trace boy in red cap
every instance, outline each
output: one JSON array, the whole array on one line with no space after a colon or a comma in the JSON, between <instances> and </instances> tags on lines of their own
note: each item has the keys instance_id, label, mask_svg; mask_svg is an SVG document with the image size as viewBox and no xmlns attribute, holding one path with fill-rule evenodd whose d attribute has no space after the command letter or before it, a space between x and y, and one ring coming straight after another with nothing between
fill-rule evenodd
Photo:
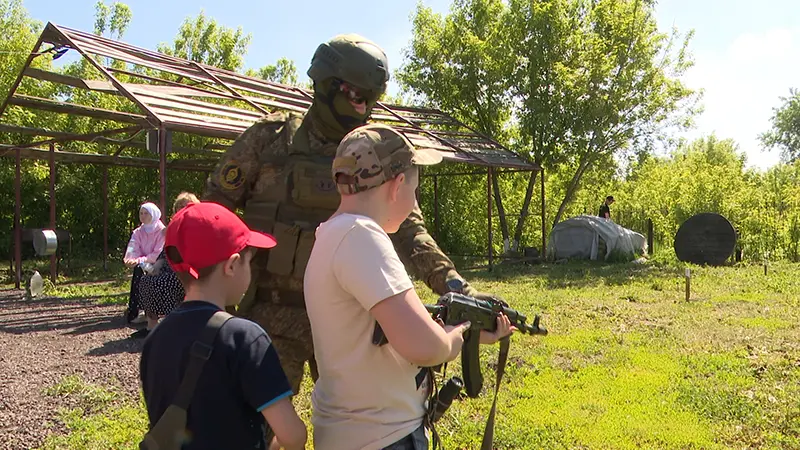
<instances>
[{"instance_id":1,"label":"boy in red cap","mask_svg":"<svg viewBox=\"0 0 800 450\"><path fill-rule=\"evenodd\" d=\"M172 404L179 404L183 379L203 346L197 343L206 335L212 316L225 317L225 307L238 304L250 283L251 272L250 263L254 248L273 248L277 243L272 236L252 231L232 212L218 204L205 202L189 205L176 214L167 227L165 249L168 261L180 279L186 293L185 300L165 318L146 338L140 362L140 374L151 430ZM290 400L292 392L269 336L257 323L234 317L222 322L210 349L205 348L204 362L196 382L186 416L186 430L181 433L182 449L267 449L266 429L267 423L277 437L269 448L303 449L307 439L306 427L297 415Z\"/></svg>"}]
</instances>

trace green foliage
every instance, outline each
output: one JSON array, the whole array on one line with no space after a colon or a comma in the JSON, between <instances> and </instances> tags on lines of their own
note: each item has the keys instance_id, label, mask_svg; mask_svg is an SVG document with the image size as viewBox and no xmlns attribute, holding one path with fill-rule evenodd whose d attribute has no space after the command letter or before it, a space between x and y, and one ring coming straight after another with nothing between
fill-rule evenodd
<instances>
[{"instance_id":1,"label":"green foliage","mask_svg":"<svg viewBox=\"0 0 800 450\"><path fill-rule=\"evenodd\" d=\"M273 65L268 65L256 71L251 69L246 72L246 75L261 78L268 81L289 85L296 86L298 85L298 79L297 70L294 62L288 58L282 57Z\"/></svg>"},{"instance_id":2,"label":"green foliage","mask_svg":"<svg viewBox=\"0 0 800 450\"><path fill-rule=\"evenodd\" d=\"M760 135L759 137L763 145L767 148L779 148L787 160L792 161L800 157L800 91L794 89L790 89L789 97L780 97L781 105L773 110L773 116L771 117L772 129Z\"/></svg>"},{"instance_id":3,"label":"green foliage","mask_svg":"<svg viewBox=\"0 0 800 450\"><path fill-rule=\"evenodd\" d=\"M419 4L413 19L413 39L406 54L407 62L396 75L405 91L417 94L418 100L456 113L457 118L521 151L547 167L557 166L572 173L552 222L558 223L573 199L582 178L591 167L608 162L626 150L647 151L666 127L680 127L689 123L697 96L678 79L692 63L687 50L688 36L677 50L674 45L678 34L667 35L658 31L654 14L654 2L639 0L551 0L542 2L485 0L456 0L446 18Z\"/></svg>"},{"instance_id":4,"label":"green foliage","mask_svg":"<svg viewBox=\"0 0 800 450\"><path fill-rule=\"evenodd\" d=\"M157 47L159 51L166 54L228 70L239 71L242 67L244 62L243 57L251 40L251 35L244 33L241 27L235 30L218 24L215 19L207 17L202 10L197 17L184 19L172 47L162 44Z\"/></svg>"}]
</instances>

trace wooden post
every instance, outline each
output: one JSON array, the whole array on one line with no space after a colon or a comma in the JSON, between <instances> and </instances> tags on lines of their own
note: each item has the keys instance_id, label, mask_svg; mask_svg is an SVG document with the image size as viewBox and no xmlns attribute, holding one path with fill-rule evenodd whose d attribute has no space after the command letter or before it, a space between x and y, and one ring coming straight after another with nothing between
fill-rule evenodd
<instances>
[{"instance_id":1,"label":"wooden post","mask_svg":"<svg viewBox=\"0 0 800 450\"><path fill-rule=\"evenodd\" d=\"M103 203L103 264L104 272L108 270L107 262L108 254L108 167L104 165L103 168L102 189Z\"/></svg>"},{"instance_id":2,"label":"wooden post","mask_svg":"<svg viewBox=\"0 0 800 450\"><path fill-rule=\"evenodd\" d=\"M488 270L491 271L493 266L492 235L492 174L493 170L490 166L487 171L487 217L488 239Z\"/></svg>"},{"instance_id":3,"label":"wooden post","mask_svg":"<svg viewBox=\"0 0 800 450\"><path fill-rule=\"evenodd\" d=\"M544 171L543 167L540 174L541 182L541 223L542 245L541 258L546 259L546 219L545 188Z\"/></svg>"},{"instance_id":4,"label":"wooden post","mask_svg":"<svg viewBox=\"0 0 800 450\"><path fill-rule=\"evenodd\" d=\"M50 189L50 219L49 228L55 232L56 226L56 211L55 188L55 178L56 174L55 161L55 144L50 142L49 151L49 167ZM57 257L55 252L54 254L50 256L50 274L51 282L55 284L56 283L57 273L56 261Z\"/></svg>"},{"instance_id":5,"label":"wooden post","mask_svg":"<svg viewBox=\"0 0 800 450\"><path fill-rule=\"evenodd\" d=\"M687 267L685 270L685 300L688 302L690 298L690 287L691 273L689 268Z\"/></svg>"},{"instance_id":6,"label":"wooden post","mask_svg":"<svg viewBox=\"0 0 800 450\"><path fill-rule=\"evenodd\" d=\"M440 237L439 197L438 192L438 177L435 173L433 176L433 184L434 206L434 226L435 238L437 241Z\"/></svg>"},{"instance_id":7,"label":"wooden post","mask_svg":"<svg viewBox=\"0 0 800 450\"><path fill-rule=\"evenodd\" d=\"M647 218L647 237L648 248L651 256L654 254L654 236L653 223L651 218Z\"/></svg>"},{"instance_id":8,"label":"wooden post","mask_svg":"<svg viewBox=\"0 0 800 450\"><path fill-rule=\"evenodd\" d=\"M162 218L166 213L166 185L167 183L166 170L167 135L166 128L162 126L159 130L158 135L159 170L160 180L160 208L162 212Z\"/></svg>"},{"instance_id":9,"label":"wooden post","mask_svg":"<svg viewBox=\"0 0 800 450\"><path fill-rule=\"evenodd\" d=\"M21 251L22 241L21 218L21 150L17 147L16 152L15 185L15 213L14 218L15 240L15 288L20 290L21 282Z\"/></svg>"}]
</instances>

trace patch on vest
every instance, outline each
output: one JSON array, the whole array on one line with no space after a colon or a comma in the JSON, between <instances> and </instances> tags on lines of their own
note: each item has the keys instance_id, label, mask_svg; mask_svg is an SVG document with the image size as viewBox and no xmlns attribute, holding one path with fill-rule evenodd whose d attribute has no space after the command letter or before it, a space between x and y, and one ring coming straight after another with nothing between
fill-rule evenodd
<instances>
[{"instance_id":1,"label":"patch on vest","mask_svg":"<svg viewBox=\"0 0 800 450\"><path fill-rule=\"evenodd\" d=\"M244 177L236 161L230 161L225 164L221 170L219 180L222 187L229 190L235 190L242 186L244 182Z\"/></svg>"},{"instance_id":2,"label":"patch on vest","mask_svg":"<svg viewBox=\"0 0 800 450\"><path fill-rule=\"evenodd\" d=\"M316 189L323 192L331 192L335 190L335 184L333 180L323 179L318 179L315 183Z\"/></svg>"}]
</instances>

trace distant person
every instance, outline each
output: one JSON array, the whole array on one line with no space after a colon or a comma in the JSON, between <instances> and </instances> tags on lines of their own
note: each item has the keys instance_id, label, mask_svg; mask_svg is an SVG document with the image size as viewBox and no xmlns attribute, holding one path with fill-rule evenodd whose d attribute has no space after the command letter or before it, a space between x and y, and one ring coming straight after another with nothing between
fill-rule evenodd
<instances>
[{"instance_id":1,"label":"distant person","mask_svg":"<svg viewBox=\"0 0 800 450\"><path fill-rule=\"evenodd\" d=\"M126 266L133 269L129 301L125 316L128 324L138 317L141 306L139 295L139 281L144 272L144 268L155 263L164 246L164 232L165 226L161 220L161 211L155 204L148 202L141 205L139 212L140 226L133 231L124 256L123 261Z\"/></svg>"},{"instance_id":2,"label":"distant person","mask_svg":"<svg viewBox=\"0 0 800 450\"><path fill-rule=\"evenodd\" d=\"M147 327L132 333L131 338L144 338L157 325L159 320L171 312L184 298L185 292L177 276L168 263L166 257L166 252L162 250L156 261L149 270L145 270L139 281L139 300L147 320ZM173 205L173 216L184 207L191 203L199 203L198 199L194 194L183 192L178 195ZM166 227L161 231L166 236Z\"/></svg>"},{"instance_id":3,"label":"distant person","mask_svg":"<svg viewBox=\"0 0 800 450\"><path fill-rule=\"evenodd\" d=\"M151 331L145 340L140 361L140 379L151 431L174 402L186 403L178 393L191 361L205 360L201 370L193 372L196 381L185 417L185 429L172 429L164 434L177 433L176 439L183 439L182 450L205 449L268 449L302 450L307 442L307 428L298 416L291 402L292 390L269 335L255 322L226 314L225 307L239 303L251 282L251 260L257 248L267 249L275 247L276 242L272 235L251 231L236 214L214 202L189 203L174 215L167 228L165 249L168 261L179 278L186 293L185 299ZM210 347L198 344L207 338L209 325L214 317L226 320L217 330ZM267 427L271 428L277 438L267 441Z\"/></svg>"},{"instance_id":4,"label":"distant person","mask_svg":"<svg viewBox=\"0 0 800 450\"><path fill-rule=\"evenodd\" d=\"M607 219L611 219L610 209L610 205L616 201L613 196L610 195L606 197L605 202L601 205L598 216Z\"/></svg>"}]
</instances>

